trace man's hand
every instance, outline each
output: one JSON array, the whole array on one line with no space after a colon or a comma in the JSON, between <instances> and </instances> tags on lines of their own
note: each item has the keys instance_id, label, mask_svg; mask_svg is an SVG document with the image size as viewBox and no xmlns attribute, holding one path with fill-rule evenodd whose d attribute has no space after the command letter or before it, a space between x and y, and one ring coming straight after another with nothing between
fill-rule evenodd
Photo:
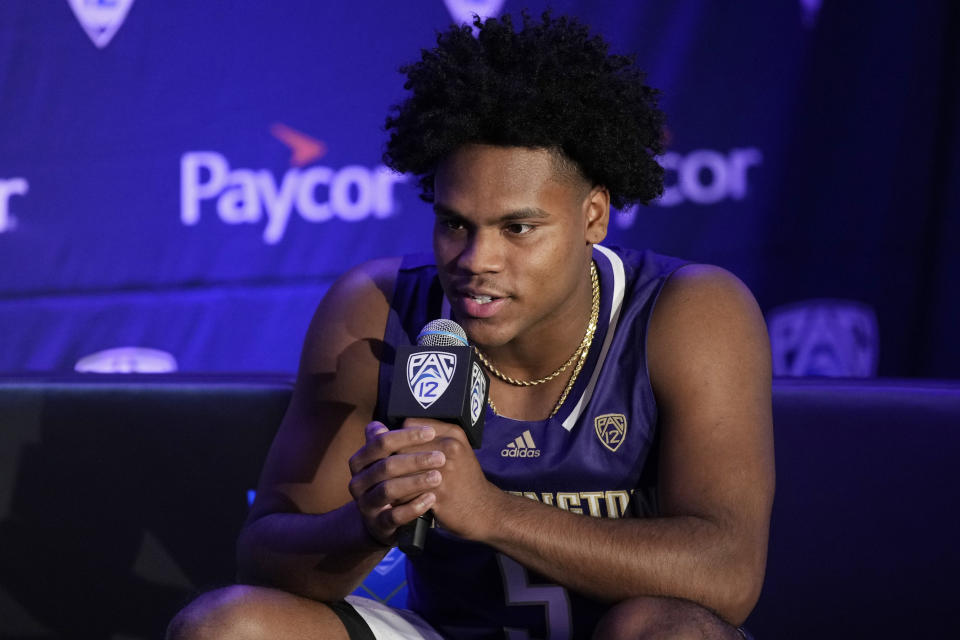
<instances>
[{"instance_id":1,"label":"man's hand","mask_svg":"<svg viewBox=\"0 0 960 640\"><path fill-rule=\"evenodd\" d=\"M409 418L404 423L404 429L426 428L432 429L436 435L429 443L412 445L402 452L407 453L434 451L443 457L443 462L439 469L441 476L440 482L431 487L431 493L437 497L432 507L438 523L446 530L463 538L484 542L496 524L499 502L506 495L486 479L465 433L459 426L431 419Z\"/></svg>"},{"instance_id":2,"label":"man's hand","mask_svg":"<svg viewBox=\"0 0 960 640\"><path fill-rule=\"evenodd\" d=\"M441 483L441 475L438 469L444 465L446 459L442 452L431 448L437 432L430 426L406 426L402 429L391 431L380 422L371 422L365 428L366 443L348 460L352 477L349 483L349 489L359 508L365 527L375 540L387 546L394 544L398 528L428 511L438 499L434 491Z\"/></svg>"}]
</instances>

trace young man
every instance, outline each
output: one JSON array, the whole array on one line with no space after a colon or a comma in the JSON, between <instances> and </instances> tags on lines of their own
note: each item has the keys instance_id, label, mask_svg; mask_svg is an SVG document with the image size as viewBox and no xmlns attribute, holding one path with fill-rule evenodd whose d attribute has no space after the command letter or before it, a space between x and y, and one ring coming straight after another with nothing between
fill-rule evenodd
<instances>
[{"instance_id":1,"label":"young man","mask_svg":"<svg viewBox=\"0 0 960 640\"><path fill-rule=\"evenodd\" d=\"M242 585L201 596L171 623L170 637L369 638L582 638L737 638L762 584L774 480L768 345L762 316L747 289L726 271L655 255L602 247L612 203L647 202L662 191L662 171L652 157L661 152L662 117L652 91L626 58L607 54L606 45L576 22L545 16L515 32L510 19L479 21L476 39L468 27L452 28L417 63L404 68L412 94L387 120L391 135L386 158L398 170L415 173L436 214L433 259L401 258L368 263L342 276L321 303L306 338L293 400L269 453L252 513L238 544ZM425 321L450 316L463 327L492 377L482 447L474 452L459 427L435 421L410 420L390 431L383 424L395 346L412 343ZM395 543L398 527L432 509L438 522L422 555L410 561L411 611L396 611L363 598L345 598Z\"/></svg>"}]
</instances>

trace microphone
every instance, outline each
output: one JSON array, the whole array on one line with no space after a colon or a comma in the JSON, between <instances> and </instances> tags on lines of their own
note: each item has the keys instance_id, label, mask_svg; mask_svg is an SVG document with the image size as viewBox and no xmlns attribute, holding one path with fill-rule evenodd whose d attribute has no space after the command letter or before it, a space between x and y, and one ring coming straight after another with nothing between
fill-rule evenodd
<instances>
[{"instance_id":1,"label":"microphone","mask_svg":"<svg viewBox=\"0 0 960 640\"><path fill-rule=\"evenodd\" d=\"M387 411L387 418L391 428L398 428L405 418L430 418L456 424L463 429L471 446L476 450L481 446L485 412L489 388L489 378L478 362L462 328L453 320L439 319L428 322L418 334L416 347L402 346L397 348L393 377ZM398 535L398 546L404 553L415 555L423 552L427 530L433 526L434 518L431 510L401 528Z\"/></svg>"}]
</instances>

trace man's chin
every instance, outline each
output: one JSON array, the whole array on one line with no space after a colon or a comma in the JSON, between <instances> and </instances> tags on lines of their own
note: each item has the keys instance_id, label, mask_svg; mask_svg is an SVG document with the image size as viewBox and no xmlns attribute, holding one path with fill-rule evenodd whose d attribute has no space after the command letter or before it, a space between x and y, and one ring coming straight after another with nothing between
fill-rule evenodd
<instances>
[{"instance_id":1,"label":"man's chin","mask_svg":"<svg viewBox=\"0 0 960 640\"><path fill-rule=\"evenodd\" d=\"M470 344L486 349L499 347L509 342L513 337L511 330L502 323L491 319L467 317L463 318L454 318L463 328L467 335Z\"/></svg>"}]
</instances>

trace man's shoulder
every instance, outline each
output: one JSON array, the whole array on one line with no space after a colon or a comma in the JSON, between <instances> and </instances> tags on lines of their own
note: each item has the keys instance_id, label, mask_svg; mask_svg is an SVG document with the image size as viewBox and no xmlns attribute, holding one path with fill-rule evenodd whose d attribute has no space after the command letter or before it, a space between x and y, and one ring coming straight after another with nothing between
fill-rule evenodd
<instances>
[{"instance_id":1,"label":"man's shoulder","mask_svg":"<svg viewBox=\"0 0 960 640\"><path fill-rule=\"evenodd\" d=\"M678 264L672 271L661 296L667 300L666 305L672 305L671 298L676 298L676 305L684 302L699 307L704 307L709 310L718 305L737 307L742 311L755 305L755 301L747 285L731 272L721 267L709 264L687 262Z\"/></svg>"},{"instance_id":2,"label":"man's shoulder","mask_svg":"<svg viewBox=\"0 0 960 640\"><path fill-rule=\"evenodd\" d=\"M670 273L658 300L655 315L663 317L665 326L675 330L694 330L748 324L756 328L764 324L758 305L747 285L731 272L719 266L699 263L687 263L679 266Z\"/></svg>"},{"instance_id":3,"label":"man's shoulder","mask_svg":"<svg viewBox=\"0 0 960 640\"><path fill-rule=\"evenodd\" d=\"M301 365L313 368L322 367L328 369L336 368L338 360L346 348L361 342L379 340L383 335L402 258L396 257L372 260L350 268L334 281L317 307L307 333Z\"/></svg>"},{"instance_id":4,"label":"man's shoulder","mask_svg":"<svg viewBox=\"0 0 960 640\"><path fill-rule=\"evenodd\" d=\"M345 297L347 302L362 302L370 298L377 300L386 299L388 303L393 296L399 282L421 274L429 280L436 275L436 264L431 253L414 253L400 256L384 257L367 261L353 267L340 276L331 287L330 294L339 297Z\"/></svg>"},{"instance_id":5,"label":"man's shoulder","mask_svg":"<svg viewBox=\"0 0 960 640\"><path fill-rule=\"evenodd\" d=\"M436 277L436 265L431 255L421 253L375 259L357 265L345 272L333 283L320 303L310 327L308 338L317 338L329 344L321 335L341 336L334 344L350 339L368 339L379 340L384 337L391 317L406 317L418 308L427 304L427 298L433 301Z\"/></svg>"},{"instance_id":6,"label":"man's shoulder","mask_svg":"<svg viewBox=\"0 0 960 640\"><path fill-rule=\"evenodd\" d=\"M662 378L665 372L675 372L678 380L693 380L709 372L732 372L748 360L757 362L757 369L768 369L769 345L763 315L749 288L732 273L718 266L693 263L674 270L664 286L651 319L648 337L648 350L651 379Z\"/></svg>"},{"instance_id":7,"label":"man's shoulder","mask_svg":"<svg viewBox=\"0 0 960 640\"><path fill-rule=\"evenodd\" d=\"M404 257L386 257L368 261L352 267L335 280L326 294L323 304L329 304L339 310L342 315L352 316L356 313L381 309L386 314Z\"/></svg>"}]
</instances>

